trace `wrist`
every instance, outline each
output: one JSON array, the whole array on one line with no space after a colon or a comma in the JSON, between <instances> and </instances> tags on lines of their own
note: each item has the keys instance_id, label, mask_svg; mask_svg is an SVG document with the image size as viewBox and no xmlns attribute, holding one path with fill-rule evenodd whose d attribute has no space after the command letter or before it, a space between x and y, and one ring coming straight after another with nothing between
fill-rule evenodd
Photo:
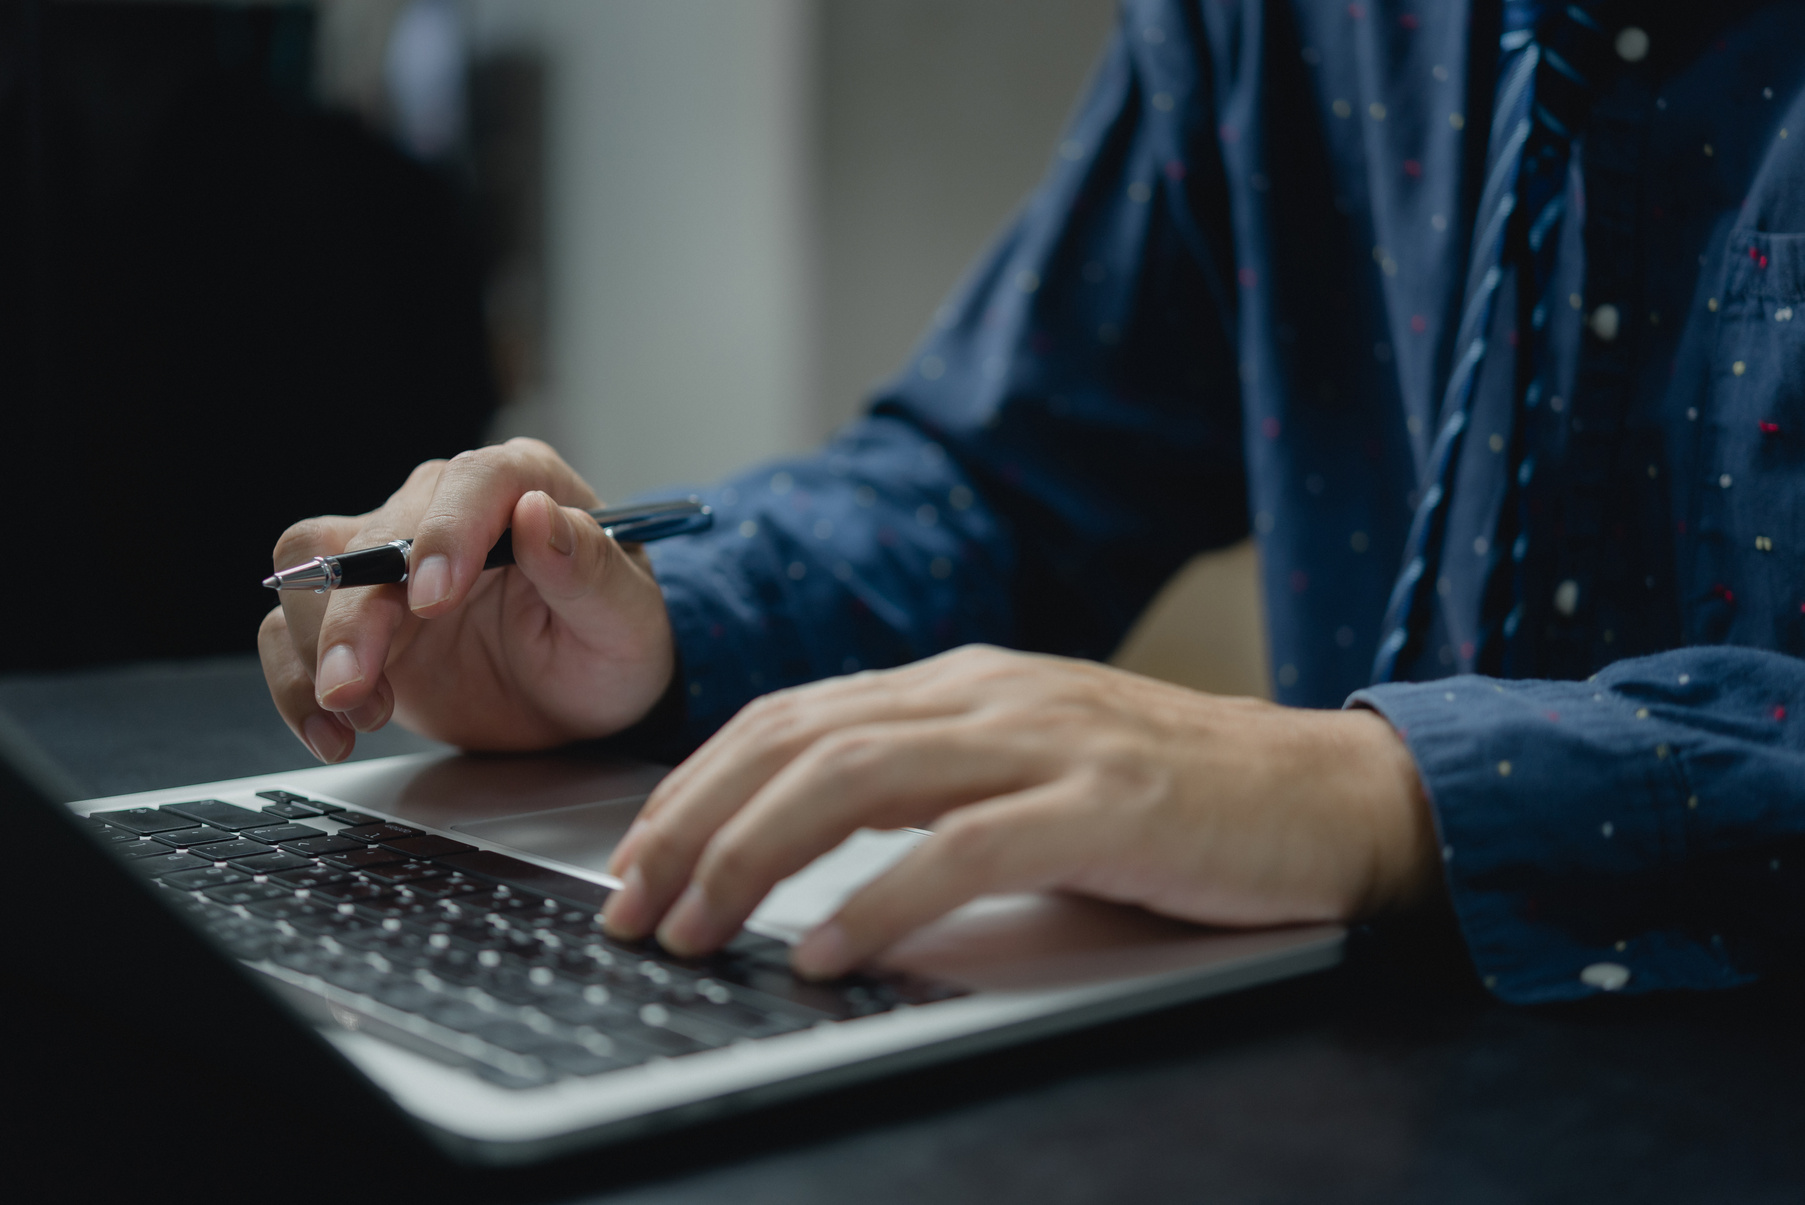
<instances>
[{"instance_id":1,"label":"wrist","mask_svg":"<svg viewBox=\"0 0 1805 1205\"><path fill-rule=\"evenodd\" d=\"M1339 714L1345 717L1355 744L1354 781L1359 784L1357 801L1370 842L1370 866L1367 883L1354 915L1364 917L1412 909L1431 899L1440 886L1440 853L1432 811L1417 765L1405 741L1381 714L1365 708L1354 708Z\"/></svg>"}]
</instances>

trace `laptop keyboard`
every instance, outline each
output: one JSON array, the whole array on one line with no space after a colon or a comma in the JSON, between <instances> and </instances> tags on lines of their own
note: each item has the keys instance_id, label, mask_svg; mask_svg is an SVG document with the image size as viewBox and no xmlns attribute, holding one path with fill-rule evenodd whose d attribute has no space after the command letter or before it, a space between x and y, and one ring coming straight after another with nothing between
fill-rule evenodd
<instances>
[{"instance_id":1,"label":"laptop keyboard","mask_svg":"<svg viewBox=\"0 0 1805 1205\"><path fill-rule=\"evenodd\" d=\"M708 959L678 959L651 942L623 943L602 934L596 914L609 891L599 885L457 841L285 791L266 791L260 811L212 800L92 814L86 822L92 833L139 873L173 892L177 907L240 960L326 1002L339 1019L464 1066L505 1087L532 1087L957 996L960 989L908 978L856 976L823 985L790 974L787 944L746 931Z\"/></svg>"}]
</instances>

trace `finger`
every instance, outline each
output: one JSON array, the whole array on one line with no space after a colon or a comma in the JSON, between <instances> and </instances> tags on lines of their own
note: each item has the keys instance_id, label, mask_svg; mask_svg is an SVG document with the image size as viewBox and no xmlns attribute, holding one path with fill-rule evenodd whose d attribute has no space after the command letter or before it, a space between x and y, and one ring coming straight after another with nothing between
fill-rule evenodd
<instances>
[{"instance_id":1,"label":"finger","mask_svg":"<svg viewBox=\"0 0 1805 1205\"><path fill-rule=\"evenodd\" d=\"M547 493L561 505L588 508L598 505L594 492L547 444L531 439L513 439L504 444L462 453L447 463L415 532L408 594L409 606L423 617L437 616L457 606L479 577L488 552L509 525L520 498L534 489Z\"/></svg>"},{"instance_id":2,"label":"finger","mask_svg":"<svg viewBox=\"0 0 1805 1205\"><path fill-rule=\"evenodd\" d=\"M355 713L363 723L374 723L383 682L382 674L397 634L410 617L404 585L386 585L334 591L328 595L315 637L314 685L317 700L324 709L349 715ZM448 462L427 461L417 467L402 486L379 508L359 518L356 530L347 538L347 548L368 548L411 536L429 505Z\"/></svg>"},{"instance_id":3,"label":"finger","mask_svg":"<svg viewBox=\"0 0 1805 1205\"><path fill-rule=\"evenodd\" d=\"M908 934L981 895L1047 889L1075 875L1094 858L1093 810L1082 808L1074 786L1063 780L958 810L894 866L854 894L834 916L808 933L791 954L796 973L812 979L834 978L850 972Z\"/></svg>"},{"instance_id":4,"label":"finger","mask_svg":"<svg viewBox=\"0 0 1805 1205\"><path fill-rule=\"evenodd\" d=\"M335 555L346 550L362 523L361 517L329 515L304 520L289 527L277 541L272 558L274 568L281 569L300 564L319 556ZM289 638L309 678L317 661L317 636L329 597L310 590L278 591L278 599L286 618Z\"/></svg>"},{"instance_id":5,"label":"finger","mask_svg":"<svg viewBox=\"0 0 1805 1205\"><path fill-rule=\"evenodd\" d=\"M652 612L662 610L664 601L656 589L645 589L649 578L623 547L605 533L585 509L561 505L545 491L533 490L519 497L511 516L516 567L530 581L553 614L566 621L572 633L620 634L623 641L644 630ZM625 648L596 650L623 660L637 650Z\"/></svg>"},{"instance_id":6,"label":"finger","mask_svg":"<svg viewBox=\"0 0 1805 1205\"><path fill-rule=\"evenodd\" d=\"M318 707L308 667L297 654L284 610L278 607L271 610L260 627L258 641L261 660L267 683L278 712L294 733L321 761L329 763L340 761L352 751L355 739L348 724L339 717Z\"/></svg>"},{"instance_id":7,"label":"finger","mask_svg":"<svg viewBox=\"0 0 1805 1205\"><path fill-rule=\"evenodd\" d=\"M679 953L703 953L731 937L775 884L833 848L860 827L883 829L930 823L953 807L1016 789L1047 768L1019 744L1001 740L985 725L959 718L864 725L839 731L814 744L724 822L689 866L698 825L685 828L681 838L656 851L649 846L639 864L647 900L654 904L677 897L659 930L660 941Z\"/></svg>"}]
</instances>

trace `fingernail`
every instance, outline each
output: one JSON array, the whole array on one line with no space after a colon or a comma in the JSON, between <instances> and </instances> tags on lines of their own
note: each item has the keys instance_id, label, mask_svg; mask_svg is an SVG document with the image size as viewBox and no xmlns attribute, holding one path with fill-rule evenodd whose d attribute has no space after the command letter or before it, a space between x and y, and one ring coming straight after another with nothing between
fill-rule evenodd
<instances>
[{"instance_id":1,"label":"fingernail","mask_svg":"<svg viewBox=\"0 0 1805 1205\"><path fill-rule=\"evenodd\" d=\"M849 936L837 922L830 920L818 926L808 933L792 952L792 965L799 975L813 979L828 979L838 977L850 969L851 960Z\"/></svg>"},{"instance_id":2,"label":"fingernail","mask_svg":"<svg viewBox=\"0 0 1805 1205\"><path fill-rule=\"evenodd\" d=\"M320 761L330 764L340 761L349 751L350 737L339 723L326 714L314 713L306 718L302 725L305 742Z\"/></svg>"},{"instance_id":3,"label":"fingernail","mask_svg":"<svg viewBox=\"0 0 1805 1205\"><path fill-rule=\"evenodd\" d=\"M699 885L692 882L686 888L658 931L659 942L675 953L692 953L706 949L714 943L719 924L709 901Z\"/></svg>"},{"instance_id":4,"label":"fingernail","mask_svg":"<svg viewBox=\"0 0 1805 1205\"><path fill-rule=\"evenodd\" d=\"M353 728L362 733L374 732L384 726L388 718L388 703L379 695L370 698L366 702L341 715Z\"/></svg>"},{"instance_id":5,"label":"fingernail","mask_svg":"<svg viewBox=\"0 0 1805 1205\"><path fill-rule=\"evenodd\" d=\"M562 555L570 555L575 549L575 534L569 518L550 496L542 493L541 496L548 511L548 545Z\"/></svg>"},{"instance_id":6,"label":"fingernail","mask_svg":"<svg viewBox=\"0 0 1805 1205\"><path fill-rule=\"evenodd\" d=\"M448 558L442 554L433 554L424 558L419 565L411 569L409 575L409 607L414 610L427 608L445 600L450 594L450 579Z\"/></svg>"},{"instance_id":7,"label":"fingernail","mask_svg":"<svg viewBox=\"0 0 1805 1205\"><path fill-rule=\"evenodd\" d=\"M336 692L348 686L361 683L364 678L354 650L348 643L331 646L322 659L316 680L316 697L322 706L329 706L328 699Z\"/></svg>"},{"instance_id":8,"label":"fingernail","mask_svg":"<svg viewBox=\"0 0 1805 1205\"><path fill-rule=\"evenodd\" d=\"M647 928L643 914L646 888L643 874L638 866L628 868L622 880L622 887L607 899L603 911L604 928L613 936L634 941L643 936Z\"/></svg>"}]
</instances>

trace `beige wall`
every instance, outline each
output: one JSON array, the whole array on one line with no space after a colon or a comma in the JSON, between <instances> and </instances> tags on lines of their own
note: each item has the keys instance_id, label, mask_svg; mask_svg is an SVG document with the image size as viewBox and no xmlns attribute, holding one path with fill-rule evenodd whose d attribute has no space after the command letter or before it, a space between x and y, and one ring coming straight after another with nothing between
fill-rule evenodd
<instances>
[{"instance_id":1,"label":"beige wall","mask_svg":"<svg viewBox=\"0 0 1805 1205\"><path fill-rule=\"evenodd\" d=\"M1002 229L1040 176L1115 20L1114 0L825 0L820 9L819 223L821 312L818 356L822 421L833 424L849 416L872 384L892 373L962 273Z\"/></svg>"}]
</instances>

